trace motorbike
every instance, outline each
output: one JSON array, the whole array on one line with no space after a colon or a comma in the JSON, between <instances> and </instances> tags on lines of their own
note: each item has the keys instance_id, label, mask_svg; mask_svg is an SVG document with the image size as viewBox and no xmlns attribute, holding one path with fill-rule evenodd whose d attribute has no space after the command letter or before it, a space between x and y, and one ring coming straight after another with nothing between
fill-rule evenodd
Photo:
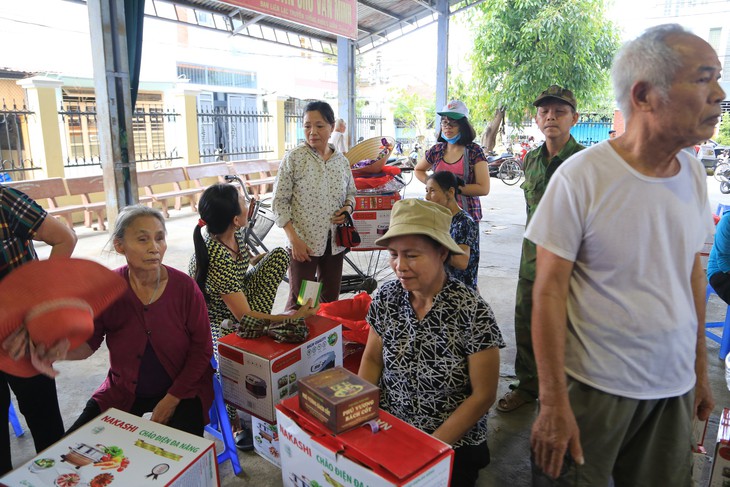
<instances>
[{"instance_id":1,"label":"motorbike","mask_svg":"<svg viewBox=\"0 0 730 487\"><path fill-rule=\"evenodd\" d=\"M410 153L406 156L402 143L398 141L395 145L393 151L393 157L388 158L387 164L401 168L403 170L412 170L417 164L419 157L419 152L421 148L420 144L418 142L414 142L414 146Z\"/></svg>"},{"instance_id":2,"label":"motorbike","mask_svg":"<svg viewBox=\"0 0 730 487\"><path fill-rule=\"evenodd\" d=\"M730 194L730 149L724 149L718 158L718 162L714 170L714 178L720 182L720 190L722 194Z\"/></svg>"},{"instance_id":3,"label":"motorbike","mask_svg":"<svg viewBox=\"0 0 730 487\"><path fill-rule=\"evenodd\" d=\"M507 151L502 153L498 155L493 151L489 151L487 155L487 160L489 173L490 177L497 177L500 168L503 162L509 159L514 159L515 157L511 152Z\"/></svg>"}]
</instances>

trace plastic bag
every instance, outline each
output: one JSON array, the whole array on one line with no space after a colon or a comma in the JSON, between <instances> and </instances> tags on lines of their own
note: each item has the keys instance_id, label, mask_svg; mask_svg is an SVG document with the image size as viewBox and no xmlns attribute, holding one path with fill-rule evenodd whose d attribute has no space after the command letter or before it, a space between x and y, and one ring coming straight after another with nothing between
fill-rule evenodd
<instances>
[{"instance_id":1,"label":"plastic bag","mask_svg":"<svg viewBox=\"0 0 730 487\"><path fill-rule=\"evenodd\" d=\"M366 344L370 326L365 320L372 298L366 292L360 292L352 298L326 303L321 303L318 315L337 321L343 325L343 338L357 343Z\"/></svg>"}]
</instances>

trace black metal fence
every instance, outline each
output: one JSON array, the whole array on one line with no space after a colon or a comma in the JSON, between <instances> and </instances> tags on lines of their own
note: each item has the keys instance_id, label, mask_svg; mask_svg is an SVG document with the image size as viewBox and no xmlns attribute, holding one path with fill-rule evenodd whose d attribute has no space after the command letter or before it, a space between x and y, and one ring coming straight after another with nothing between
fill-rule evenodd
<instances>
[{"instance_id":1,"label":"black metal fence","mask_svg":"<svg viewBox=\"0 0 730 487\"><path fill-rule=\"evenodd\" d=\"M303 114L299 111L295 111L293 104L285 106L285 149L290 150L306 140L303 127ZM356 117L356 123L354 135L356 141L362 140L383 135L383 123L386 118L375 115L360 115Z\"/></svg>"},{"instance_id":2,"label":"black metal fence","mask_svg":"<svg viewBox=\"0 0 730 487\"><path fill-rule=\"evenodd\" d=\"M172 110L153 105L142 105L134 111L132 123L135 152L135 162L140 165L139 169L168 166L176 159L181 159L175 145L170 143L174 139L175 123L179 114ZM97 125L97 113L95 104L91 102L80 103L76 101L65 101L63 107L58 111L64 130L63 136L66 147L66 160L63 167L72 168L100 165L101 161Z\"/></svg>"},{"instance_id":3,"label":"black metal fence","mask_svg":"<svg viewBox=\"0 0 730 487\"><path fill-rule=\"evenodd\" d=\"M32 177L30 172L41 168L34 166L28 142L25 138L28 117L35 114L24 105L19 109L14 101L10 109L4 99L0 112L0 182L4 181L28 179Z\"/></svg>"},{"instance_id":4,"label":"black metal fence","mask_svg":"<svg viewBox=\"0 0 730 487\"><path fill-rule=\"evenodd\" d=\"M355 138L356 141L364 140L369 138L383 136L383 123L386 118L376 115L359 115L356 117Z\"/></svg>"},{"instance_id":5,"label":"black metal fence","mask_svg":"<svg viewBox=\"0 0 730 487\"><path fill-rule=\"evenodd\" d=\"M198 122L201 162L207 162L227 160L261 158L267 154L275 152L270 141L271 125L274 117L266 111L231 110L225 107L216 107L209 110L203 109L198 112Z\"/></svg>"}]
</instances>

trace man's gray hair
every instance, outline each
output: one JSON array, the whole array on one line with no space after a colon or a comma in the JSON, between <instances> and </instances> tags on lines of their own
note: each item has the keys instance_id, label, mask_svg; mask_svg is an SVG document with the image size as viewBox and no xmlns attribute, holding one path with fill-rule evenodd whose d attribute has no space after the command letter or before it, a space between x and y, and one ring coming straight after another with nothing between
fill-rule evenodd
<instances>
[{"instance_id":1,"label":"man's gray hair","mask_svg":"<svg viewBox=\"0 0 730 487\"><path fill-rule=\"evenodd\" d=\"M341 118L338 118L335 123L335 126L345 126L346 124L345 120Z\"/></svg>"},{"instance_id":2,"label":"man's gray hair","mask_svg":"<svg viewBox=\"0 0 730 487\"><path fill-rule=\"evenodd\" d=\"M624 44L614 58L611 72L614 94L619 108L627 120L631 115L631 88L637 82L642 81L647 82L659 90L660 95L666 100L669 88L677 71L681 66L681 59L678 52L667 44L667 36L691 33L678 24L664 24L647 29L642 35Z\"/></svg>"}]
</instances>

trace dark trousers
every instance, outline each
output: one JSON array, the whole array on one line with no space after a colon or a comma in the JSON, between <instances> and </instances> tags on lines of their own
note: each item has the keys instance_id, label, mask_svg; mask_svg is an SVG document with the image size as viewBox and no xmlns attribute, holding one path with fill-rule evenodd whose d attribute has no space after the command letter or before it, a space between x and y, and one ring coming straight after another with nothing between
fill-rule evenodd
<instances>
[{"instance_id":1,"label":"dark trousers","mask_svg":"<svg viewBox=\"0 0 730 487\"><path fill-rule=\"evenodd\" d=\"M11 458L8 414L10 403L10 396L9 387L13 390L18 402L20 413L23 415L33 437L36 452L40 452L62 438L64 434L64 426L58 403L55 380L43 375L26 378L16 377L0 371L0 408L3 412L4 418L0 420L0 441L2 445L0 451L0 476L12 470L12 462Z\"/></svg>"},{"instance_id":2,"label":"dark trousers","mask_svg":"<svg viewBox=\"0 0 730 487\"><path fill-rule=\"evenodd\" d=\"M486 441L478 445L465 445L455 449L454 461L451 480L450 487L473 487L477 481L479 470L487 466L490 462L490 453Z\"/></svg>"},{"instance_id":3,"label":"dark trousers","mask_svg":"<svg viewBox=\"0 0 730 487\"><path fill-rule=\"evenodd\" d=\"M173 428L198 436L202 437L205 425L202 404L199 397L188 399L182 399L175 410L167 425ZM89 399L82 413L73 425L69 428L68 433L69 434L100 415L102 411L94 399ZM152 398L136 398L129 413L140 417L144 414L152 411L157 404L163 397Z\"/></svg>"},{"instance_id":4,"label":"dark trousers","mask_svg":"<svg viewBox=\"0 0 730 487\"><path fill-rule=\"evenodd\" d=\"M292 258L289 267L289 275L290 293L287 304L287 310L298 308L297 302L302 280L316 281L323 283L322 292L320 296L320 302L333 302L339 299L344 256L344 252L334 255L331 252L331 244L328 243L325 253L319 257L310 256L311 261L299 262ZM289 253L291 258L291 249Z\"/></svg>"},{"instance_id":5,"label":"dark trousers","mask_svg":"<svg viewBox=\"0 0 730 487\"><path fill-rule=\"evenodd\" d=\"M722 272L716 272L710 277L709 282L712 287L720 298L727 303L730 304L730 274Z\"/></svg>"}]
</instances>

